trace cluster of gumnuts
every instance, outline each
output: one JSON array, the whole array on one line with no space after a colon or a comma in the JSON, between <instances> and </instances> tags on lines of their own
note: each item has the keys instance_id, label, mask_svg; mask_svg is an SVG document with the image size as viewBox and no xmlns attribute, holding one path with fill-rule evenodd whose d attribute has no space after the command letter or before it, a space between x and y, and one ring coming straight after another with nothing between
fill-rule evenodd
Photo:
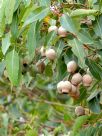
<instances>
[{"instance_id":1,"label":"cluster of gumnuts","mask_svg":"<svg viewBox=\"0 0 102 136\"><path fill-rule=\"evenodd\" d=\"M92 81L92 77L88 74L86 74L82 76L78 71L78 73L74 73L76 72L78 67L77 63L73 60L69 62L68 61L67 68L68 74L69 72L72 76L70 81L66 80L60 81L57 85L57 87L58 93L63 94L63 93L65 94L69 94L69 96L75 99L78 99L80 96L80 92L79 90L80 84L83 84L83 86L88 87L91 85ZM55 50L51 48L46 50L44 47L41 47L40 52L42 57L43 56L44 56L50 60L54 60L56 58L56 54ZM50 26L48 30L48 32L56 31L60 37L65 37L67 36L67 32L61 25L59 28L56 26ZM79 116L84 115L85 113L85 111L83 107L81 106L77 106L75 110L76 115Z\"/></svg>"},{"instance_id":2,"label":"cluster of gumnuts","mask_svg":"<svg viewBox=\"0 0 102 136\"><path fill-rule=\"evenodd\" d=\"M72 73L72 77L70 81L61 81L57 84L57 88L59 93L65 93L69 94L69 96L75 99L78 99L80 97L80 93L79 88L82 83L84 85L82 86L89 87L91 85L92 81L92 77L88 74L86 74L82 76L79 72L77 73L75 73L77 69L78 65L77 64L73 59L72 61L68 62L67 66L67 70L71 75ZM82 106L78 106L77 108L76 106L75 112L77 116L80 116L85 114L85 111L83 107Z\"/></svg>"},{"instance_id":3,"label":"cluster of gumnuts","mask_svg":"<svg viewBox=\"0 0 102 136\"><path fill-rule=\"evenodd\" d=\"M45 56L50 60L54 60L56 58L56 54L55 50L50 48L51 49L46 50L43 45L40 50L41 56ZM57 32L60 37L66 37L67 36L67 32L66 29L61 26L59 28L56 26L50 26L48 29L48 31L49 33L53 31Z\"/></svg>"}]
</instances>

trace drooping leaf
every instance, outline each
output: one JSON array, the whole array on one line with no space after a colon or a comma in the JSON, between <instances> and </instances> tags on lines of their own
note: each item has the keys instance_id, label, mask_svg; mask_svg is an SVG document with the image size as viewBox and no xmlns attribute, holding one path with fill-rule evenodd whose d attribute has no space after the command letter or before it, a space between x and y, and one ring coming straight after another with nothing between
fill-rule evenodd
<instances>
[{"instance_id":1,"label":"drooping leaf","mask_svg":"<svg viewBox=\"0 0 102 136\"><path fill-rule=\"evenodd\" d=\"M2 37L2 51L4 55L6 54L7 50L8 50L11 43L10 40L10 35L12 34L8 33L7 33L3 39Z\"/></svg>"},{"instance_id":2,"label":"drooping leaf","mask_svg":"<svg viewBox=\"0 0 102 136\"><path fill-rule=\"evenodd\" d=\"M19 58L18 53L14 50L13 50L9 52L8 53L6 56L6 61L5 59L6 63L6 67L9 77L10 80L12 84L13 85L17 86L19 83L19 69L20 71L19 66Z\"/></svg>"},{"instance_id":3,"label":"drooping leaf","mask_svg":"<svg viewBox=\"0 0 102 136\"><path fill-rule=\"evenodd\" d=\"M28 17L24 23L23 27L24 27L38 20L40 20L40 21L45 17L47 16L49 12L49 8L43 7L39 7L35 9L32 14Z\"/></svg>"},{"instance_id":4,"label":"drooping leaf","mask_svg":"<svg viewBox=\"0 0 102 136\"><path fill-rule=\"evenodd\" d=\"M76 39L72 39L74 40L70 40L69 43L69 44L72 48L72 50L75 56L77 56L78 60L78 63L81 68L84 68L85 66L85 59L86 55L84 50L83 45L81 42Z\"/></svg>"},{"instance_id":5,"label":"drooping leaf","mask_svg":"<svg viewBox=\"0 0 102 136\"><path fill-rule=\"evenodd\" d=\"M34 55L35 53L36 43L37 45L36 36L36 22L35 22L31 24L29 30L27 40L27 48L29 52L29 55Z\"/></svg>"},{"instance_id":6,"label":"drooping leaf","mask_svg":"<svg viewBox=\"0 0 102 136\"><path fill-rule=\"evenodd\" d=\"M11 24L13 16L14 9L15 5L15 0L6 0L5 14L5 18L6 24Z\"/></svg>"}]
</instances>

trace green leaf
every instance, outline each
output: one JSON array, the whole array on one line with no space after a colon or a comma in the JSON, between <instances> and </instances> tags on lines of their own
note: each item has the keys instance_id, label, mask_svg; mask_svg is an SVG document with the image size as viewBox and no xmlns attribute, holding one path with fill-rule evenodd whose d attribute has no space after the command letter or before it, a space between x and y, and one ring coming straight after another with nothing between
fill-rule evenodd
<instances>
[{"instance_id":1,"label":"green leaf","mask_svg":"<svg viewBox=\"0 0 102 136\"><path fill-rule=\"evenodd\" d=\"M52 77L53 75L52 67L51 63L48 63L45 68L45 75L49 77Z\"/></svg>"},{"instance_id":2,"label":"green leaf","mask_svg":"<svg viewBox=\"0 0 102 136\"><path fill-rule=\"evenodd\" d=\"M75 9L77 10L73 10L70 15L70 16L75 17L80 16L84 16L93 15L97 13L97 10L91 9Z\"/></svg>"},{"instance_id":3,"label":"green leaf","mask_svg":"<svg viewBox=\"0 0 102 136\"><path fill-rule=\"evenodd\" d=\"M65 14L61 16L60 21L62 27L63 27L68 31L74 34L77 34L77 30L73 21L70 16L69 16Z\"/></svg>"},{"instance_id":4,"label":"green leaf","mask_svg":"<svg viewBox=\"0 0 102 136\"><path fill-rule=\"evenodd\" d=\"M61 54L65 45L64 44L64 43L61 39L57 44L58 48L57 46L57 57L60 57Z\"/></svg>"},{"instance_id":5,"label":"green leaf","mask_svg":"<svg viewBox=\"0 0 102 136\"><path fill-rule=\"evenodd\" d=\"M84 49L82 43L76 39L71 40L69 42L69 46L73 47L72 48L72 50L75 55L75 57L76 55L78 59L78 63L81 68L85 68L86 64L85 66L85 57L86 57Z\"/></svg>"},{"instance_id":6,"label":"green leaf","mask_svg":"<svg viewBox=\"0 0 102 136\"><path fill-rule=\"evenodd\" d=\"M51 0L39 0L40 6L50 6L51 4Z\"/></svg>"},{"instance_id":7,"label":"green leaf","mask_svg":"<svg viewBox=\"0 0 102 136\"><path fill-rule=\"evenodd\" d=\"M0 78L2 76L5 68L5 62L3 61L1 62L0 63Z\"/></svg>"},{"instance_id":8,"label":"green leaf","mask_svg":"<svg viewBox=\"0 0 102 136\"><path fill-rule=\"evenodd\" d=\"M69 61L74 60L77 62L76 55L75 57L71 49L68 49L64 54L64 60L66 65L67 65Z\"/></svg>"},{"instance_id":9,"label":"green leaf","mask_svg":"<svg viewBox=\"0 0 102 136\"><path fill-rule=\"evenodd\" d=\"M95 98L94 98L88 102L88 105L91 111L98 114L102 111L101 110L99 100L96 96Z\"/></svg>"},{"instance_id":10,"label":"green leaf","mask_svg":"<svg viewBox=\"0 0 102 136\"><path fill-rule=\"evenodd\" d=\"M81 85L79 91L80 91L80 95L79 99L74 103L79 103L85 100L86 100L87 92L86 86L85 88L83 85Z\"/></svg>"},{"instance_id":11,"label":"green leaf","mask_svg":"<svg viewBox=\"0 0 102 136\"><path fill-rule=\"evenodd\" d=\"M100 97L101 91L96 91L92 93L87 99L87 101L91 101L93 99L98 96L99 97Z\"/></svg>"},{"instance_id":12,"label":"green leaf","mask_svg":"<svg viewBox=\"0 0 102 136\"><path fill-rule=\"evenodd\" d=\"M27 7L30 5L31 1L32 0L23 0L23 2L26 8Z\"/></svg>"},{"instance_id":13,"label":"green leaf","mask_svg":"<svg viewBox=\"0 0 102 136\"><path fill-rule=\"evenodd\" d=\"M4 55L5 55L8 49L9 49L10 43L11 45L10 38L11 34L9 33L5 34L5 36L6 37L2 38L2 51Z\"/></svg>"},{"instance_id":14,"label":"green leaf","mask_svg":"<svg viewBox=\"0 0 102 136\"><path fill-rule=\"evenodd\" d=\"M89 67L90 71L94 77L98 80L101 80L102 78L102 69L97 63L90 59L86 59L86 65Z\"/></svg>"},{"instance_id":15,"label":"green leaf","mask_svg":"<svg viewBox=\"0 0 102 136\"><path fill-rule=\"evenodd\" d=\"M31 24L28 32L27 39L27 48L29 52L29 55L34 55L35 53L36 43L37 45L36 41L37 43L36 38L36 22L35 22Z\"/></svg>"},{"instance_id":16,"label":"green leaf","mask_svg":"<svg viewBox=\"0 0 102 136\"><path fill-rule=\"evenodd\" d=\"M15 4L14 11L15 12L19 6L22 0L16 0Z\"/></svg>"},{"instance_id":17,"label":"green leaf","mask_svg":"<svg viewBox=\"0 0 102 136\"><path fill-rule=\"evenodd\" d=\"M101 91L96 91L94 92L87 98L88 104L89 107L92 112L96 113L100 113L101 111L100 105L100 101Z\"/></svg>"},{"instance_id":18,"label":"green leaf","mask_svg":"<svg viewBox=\"0 0 102 136\"><path fill-rule=\"evenodd\" d=\"M47 16L49 12L49 8L43 7L39 7L35 9L32 14L28 17L24 23L23 27L24 27L38 20L40 20L40 21Z\"/></svg>"},{"instance_id":19,"label":"green leaf","mask_svg":"<svg viewBox=\"0 0 102 136\"><path fill-rule=\"evenodd\" d=\"M68 76L66 64L64 62L64 58L60 57L58 60L57 65L57 80L59 81L63 80L63 79L67 74ZM62 68L62 66L63 66L63 67Z\"/></svg>"},{"instance_id":20,"label":"green leaf","mask_svg":"<svg viewBox=\"0 0 102 136\"><path fill-rule=\"evenodd\" d=\"M53 43L57 38L57 33L55 31L51 31L53 32L48 33L46 37L44 45L46 46L50 46L54 44Z\"/></svg>"},{"instance_id":21,"label":"green leaf","mask_svg":"<svg viewBox=\"0 0 102 136\"><path fill-rule=\"evenodd\" d=\"M93 27L96 35L102 38L102 14L100 17L96 19L96 23Z\"/></svg>"},{"instance_id":22,"label":"green leaf","mask_svg":"<svg viewBox=\"0 0 102 136\"><path fill-rule=\"evenodd\" d=\"M5 8L6 2L4 1L3 0L1 4L0 2L1 6L0 4L0 38L2 36L5 28Z\"/></svg>"},{"instance_id":23,"label":"green leaf","mask_svg":"<svg viewBox=\"0 0 102 136\"><path fill-rule=\"evenodd\" d=\"M17 14L16 12L13 16L11 27L11 33L14 39L16 39L18 35L19 31L18 30L18 19Z\"/></svg>"},{"instance_id":24,"label":"green leaf","mask_svg":"<svg viewBox=\"0 0 102 136\"><path fill-rule=\"evenodd\" d=\"M87 121L89 117L86 115L82 116L81 116L76 119L72 130L72 136L75 136L79 131L83 124Z\"/></svg>"},{"instance_id":25,"label":"green leaf","mask_svg":"<svg viewBox=\"0 0 102 136\"><path fill-rule=\"evenodd\" d=\"M9 77L10 80L12 84L13 85L17 86L19 83L19 69L20 71L19 66L19 58L18 53L14 50L10 51L6 56L6 67Z\"/></svg>"},{"instance_id":26,"label":"green leaf","mask_svg":"<svg viewBox=\"0 0 102 136\"><path fill-rule=\"evenodd\" d=\"M5 14L5 18L6 24L11 24L13 16L14 9L15 5L15 0L6 0Z\"/></svg>"},{"instance_id":27,"label":"green leaf","mask_svg":"<svg viewBox=\"0 0 102 136\"><path fill-rule=\"evenodd\" d=\"M78 35L78 39L84 44L93 44L94 42L91 36L90 35L87 31L81 31Z\"/></svg>"},{"instance_id":28,"label":"green leaf","mask_svg":"<svg viewBox=\"0 0 102 136\"><path fill-rule=\"evenodd\" d=\"M3 121L3 125L5 128L6 130L8 126L8 114L4 113L5 114L2 114Z\"/></svg>"}]
</instances>

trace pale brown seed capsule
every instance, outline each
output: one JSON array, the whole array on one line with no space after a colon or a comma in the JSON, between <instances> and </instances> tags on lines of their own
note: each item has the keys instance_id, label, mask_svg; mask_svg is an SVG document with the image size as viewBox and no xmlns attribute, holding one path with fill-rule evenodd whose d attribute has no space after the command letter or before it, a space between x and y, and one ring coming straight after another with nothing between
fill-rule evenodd
<instances>
[{"instance_id":1,"label":"pale brown seed capsule","mask_svg":"<svg viewBox=\"0 0 102 136\"><path fill-rule=\"evenodd\" d=\"M43 61L41 62L42 61L38 61L36 64L37 69L39 73L43 73L45 69L45 65Z\"/></svg>"},{"instance_id":2,"label":"pale brown seed capsule","mask_svg":"<svg viewBox=\"0 0 102 136\"><path fill-rule=\"evenodd\" d=\"M62 85L64 82L65 81L60 81L57 85L57 87L58 93L62 93Z\"/></svg>"},{"instance_id":3,"label":"pale brown seed capsule","mask_svg":"<svg viewBox=\"0 0 102 136\"><path fill-rule=\"evenodd\" d=\"M78 117L79 116L85 115L85 111L83 107L81 106L77 106L75 109L75 113Z\"/></svg>"},{"instance_id":4,"label":"pale brown seed capsule","mask_svg":"<svg viewBox=\"0 0 102 136\"><path fill-rule=\"evenodd\" d=\"M68 81L64 81L64 83L62 85L62 93L69 93L71 91L72 87L71 83Z\"/></svg>"},{"instance_id":5,"label":"pale brown seed capsule","mask_svg":"<svg viewBox=\"0 0 102 136\"><path fill-rule=\"evenodd\" d=\"M56 31L57 33L58 29L57 26L51 26L48 28L48 32Z\"/></svg>"},{"instance_id":6,"label":"pale brown seed capsule","mask_svg":"<svg viewBox=\"0 0 102 136\"><path fill-rule=\"evenodd\" d=\"M90 85L92 82L92 78L89 74L85 74L87 75L84 75L82 81L83 81L83 85L86 86L90 86Z\"/></svg>"},{"instance_id":7,"label":"pale brown seed capsule","mask_svg":"<svg viewBox=\"0 0 102 136\"><path fill-rule=\"evenodd\" d=\"M74 100L75 99L79 99L80 97L80 92L81 91L77 90L76 94L72 96Z\"/></svg>"},{"instance_id":8,"label":"pale brown seed capsule","mask_svg":"<svg viewBox=\"0 0 102 136\"><path fill-rule=\"evenodd\" d=\"M60 26L58 30L58 33L60 37L66 37L67 36L67 32L66 29L61 26Z\"/></svg>"},{"instance_id":9,"label":"pale brown seed capsule","mask_svg":"<svg viewBox=\"0 0 102 136\"><path fill-rule=\"evenodd\" d=\"M54 49L50 49L45 52L47 53L45 53L47 58L51 60L54 60L56 57L56 53Z\"/></svg>"},{"instance_id":10,"label":"pale brown seed capsule","mask_svg":"<svg viewBox=\"0 0 102 136\"><path fill-rule=\"evenodd\" d=\"M73 85L72 84L72 88L70 92L69 91L70 96L75 96L77 92L77 87Z\"/></svg>"},{"instance_id":11,"label":"pale brown seed capsule","mask_svg":"<svg viewBox=\"0 0 102 136\"><path fill-rule=\"evenodd\" d=\"M77 69L77 65L75 61L70 61L67 65L67 71L71 73L74 73Z\"/></svg>"},{"instance_id":12,"label":"pale brown seed capsule","mask_svg":"<svg viewBox=\"0 0 102 136\"><path fill-rule=\"evenodd\" d=\"M71 82L73 85L77 85L81 83L82 79L82 77L80 73L77 73L73 75L71 81Z\"/></svg>"}]
</instances>

